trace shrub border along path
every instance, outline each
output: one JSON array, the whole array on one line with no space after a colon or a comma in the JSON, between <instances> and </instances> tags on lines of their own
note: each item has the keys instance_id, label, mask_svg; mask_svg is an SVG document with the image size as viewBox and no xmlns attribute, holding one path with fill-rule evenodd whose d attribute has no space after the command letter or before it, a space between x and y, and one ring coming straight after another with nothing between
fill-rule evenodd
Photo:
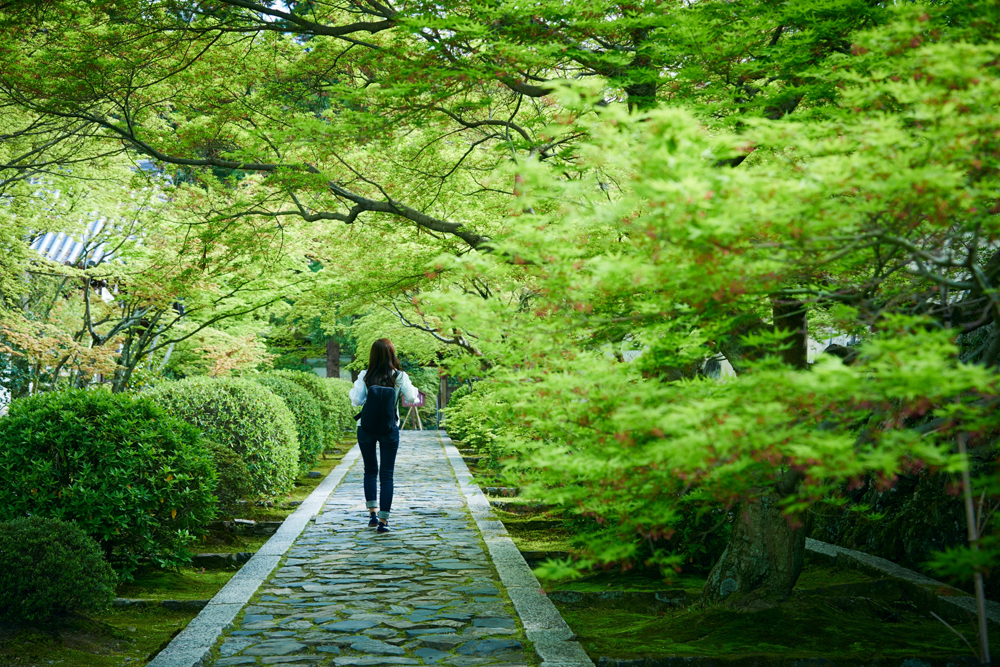
<instances>
[{"instance_id":1,"label":"shrub border along path","mask_svg":"<svg viewBox=\"0 0 1000 667\"><path fill-rule=\"evenodd\" d=\"M204 609L146 667L195 667L202 664L219 637L230 625L262 583L270 574L313 517L321 510L327 498L339 484L360 454L356 444L307 499L288 517L277 531L212 599Z\"/></svg>"},{"instance_id":2,"label":"shrub border along path","mask_svg":"<svg viewBox=\"0 0 1000 667\"><path fill-rule=\"evenodd\" d=\"M532 644L543 667L593 667L593 663L575 638L573 633L546 595L501 523L490 510L488 500L474 481L461 455L443 431L424 431L425 435L437 436L443 449L441 456L447 460L455 477L464 500L487 547L490 558L524 627L526 637ZM289 517L279 530L197 616L147 667L195 667L203 664L219 637L233 622L247 603L289 550L313 517L320 511L360 456L356 445L293 515Z\"/></svg>"}]
</instances>

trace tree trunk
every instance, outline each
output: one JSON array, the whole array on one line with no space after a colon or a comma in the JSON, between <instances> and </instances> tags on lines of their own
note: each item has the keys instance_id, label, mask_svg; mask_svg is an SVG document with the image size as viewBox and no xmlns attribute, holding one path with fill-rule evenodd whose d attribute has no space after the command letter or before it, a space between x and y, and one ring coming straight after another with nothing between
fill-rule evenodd
<instances>
[{"instance_id":1,"label":"tree trunk","mask_svg":"<svg viewBox=\"0 0 1000 667\"><path fill-rule=\"evenodd\" d=\"M772 297L772 303L773 325L776 330L788 330L790 335L784 339L785 347L781 352L781 356L787 364L797 369L804 370L808 368L808 328L806 307L801 301Z\"/></svg>"},{"instance_id":2,"label":"tree trunk","mask_svg":"<svg viewBox=\"0 0 1000 667\"><path fill-rule=\"evenodd\" d=\"M327 378L340 378L340 348L339 343L332 339L328 339L326 346L326 374Z\"/></svg>"},{"instance_id":3,"label":"tree trunk","mask_svg":"<svg viewBox=\"0 0 1000 667\"><path fill-rule=\"evenodd\" d=\"M785 599L791 592L803 567L805 546L805 532L801 527L793 529L777 504L775 492L767 491L740 502L733 526L730 542L722 556L710 573L703 592L703 599L706 603L726 605L748 611L769 608Z\"/></svg>"},{"instance_id":4,"label":"tree trunk","mask_svg":"<svg viewBox=\"0 0 1000 667\"><path fill-rule=\"evenodd\" d=\"M748 611L770 607L785 599L791 592L802 569L805 549L805 532L801 527L793 528L782 514L777 502L781 497L793 493L801 474L790 471L771 488L754 490L740 502L728 546L720 559L713 568L703 591L703 601L714 604L721 603ZM781 354L785 362L797 370L808 370L808 327L806 306L801 301L785 299L775 296L772 300L773 328L790 331Z\"/></svg>"}]
</instances>

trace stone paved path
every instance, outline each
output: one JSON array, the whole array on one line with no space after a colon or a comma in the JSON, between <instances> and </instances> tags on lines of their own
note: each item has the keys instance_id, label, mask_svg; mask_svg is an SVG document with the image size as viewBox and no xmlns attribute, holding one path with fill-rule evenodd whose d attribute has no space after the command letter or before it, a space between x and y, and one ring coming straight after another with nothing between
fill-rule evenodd
<instances>
[{"instance_id":1,"label":"stone paved path","mask_svg":"<svg viewBox=\"0 0 1000 667\"><path fill-rule=\"evenodd\" d=\"M368 526L362 486L363 462L358 458L318 515L297 538L284 559L258 591L219 646L220 657L209 664L219 667L250 664L303 666L432 665L467 667L527 664L524 631L488 557L436 432L403 432L395 472L396 490L388 534L378 534Z\"/></svg>"}]
</instances>

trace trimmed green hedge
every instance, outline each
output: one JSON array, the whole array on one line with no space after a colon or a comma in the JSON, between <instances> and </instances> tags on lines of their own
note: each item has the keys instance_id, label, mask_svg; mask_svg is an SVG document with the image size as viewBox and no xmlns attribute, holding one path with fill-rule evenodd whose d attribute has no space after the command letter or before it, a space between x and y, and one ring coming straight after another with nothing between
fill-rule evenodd
<instances>
[{"instance_id":1,"label":"trimmed green hedge","mask_svg":"<svg viewBox=\"0 0 1000 667\"><path fill-rule=\"evenodd\" d=\"M0 600L0 618L13 620L44 621L63 613L79 610L97 611L108 608L114 599L117 577L102 555L99 545L74 523L33 516L0 523Z\"/></svg>"},{"instance_id":2,"label":"trimmed green hedge","mask_svg":"<svg viewBox=\"0 0 1000 667\"><path fill-rule=\"evenodd\" d=\"M262 375L250 378L274 393L284 401L295 419L299 444L299 466L302 471L310 470L324 450L326 435L322 414L321 404L305 389L291 380L273 375Z\"/></svg>"},{"instance_id":3,"label":"trimmed green hedge","mask_svg":"<svg viewBox=\"0 0 1000 667\"><path fill-rule=\"evenodd\" d=\"M352 383L338 379L324 379L313 373L287 370L267 373L266 375L290 380L308 391L320 403L325 433L325 449L332 449L338 444L342 434L354 425L351 417L354 413L350 404L349 393Z\"/></svg>"},{"instance_id":4,"label":"trimmed green hedge","mask_svg":"<svg viewBox=\"0 0 1000 667\"><path fill-rule=\"evenodd\" d=\"M331 418L331 423L335 425L338 440L343 433L355 431L356 423L353 417L360 409L351 404L349 393L354 383L347 380L337 378L325 380L328 384L328 389L332 395L331 400L332 409L336 416Z\"/></svg>"},{"instance_id":5,"label":"trimmed green hedge","mask_svg":"<svg viewBox=\"0 0 1000 667\"><path fill-rule=\"evenodd\" d=\"M228 447L242 456L250 472L254 490L259 498L274 498L291 490L298 471L299 448L294 418L282 399L258 383L246 379L193 377L179 381L162 384L149 393L151 397L174 415L186 421L202 431L206 437Z\"/></svg>"},{"instance_id":6,"label":"trimmed green hedge","mask_svg":"<svg viewBox=\"0 0 1000 667\"><path fill-rule=\"evenodd\" d=\"M112 565L126 576L141 558L151 558L169 565L190 560L185 548L215 513L216 502L213 493L216 477L209 452L194 429L169 415L149 398L103 391L68 390L42 394L14 401L7 417L0 420L0 520L10 520L30 515L76 521L80 528L99 542Z\"/></svg>"},{"instance_id":7,"label":"trimmed green hedge","mask_svg":"<svg viewBox=\"0 0 1000 667\"><path fill-rule=\"evenodd\" d=\"M232 514L240 507L238 501L253 498L255 494L250 471L246 463L241 456L228 447L210 440L203 440L210 451L218 478L214 492L218 500L220 514Z\"/></svg>"}]
</instances>

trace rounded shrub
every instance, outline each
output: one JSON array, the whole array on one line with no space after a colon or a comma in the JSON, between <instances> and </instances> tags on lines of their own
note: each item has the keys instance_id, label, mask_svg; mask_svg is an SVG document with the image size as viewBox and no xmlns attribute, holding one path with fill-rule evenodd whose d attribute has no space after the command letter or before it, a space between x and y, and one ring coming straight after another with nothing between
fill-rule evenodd
<instances>
[{"instance_id":1,"label":"rounded shrub","mask_svg":"<svg viewBox=\"0 0 1000 667\"><path fill-rule=\"evenodd\" d=\"M126 576L141 558L151 558L164 563L182 562L189 558L184 548L215 514L215 474L210 456L196 430L173 418L148 398L102 391L72 390L42 394L14 401L6 418L0 419L0 513L0 520L11 520L30 515L75 521L80 529L98 541L111 564Z\"/></svg>"},{"instance_id":2,"label":"rounded shrub","mask_svg":"<svg viewBox=\"0 0 1000 667\"><path fill-rule=\"evenodd\" d=\"M292 381L310 393L320 405L324 427L325 445L327 449L335 447L345 429L344 419L350 420L350 414L345 414L350 408L350 401L348 396L341 397L344 381L335 379L324 379L313 373L288 370L268 372L268 376L279 377ZM345 399L347 408L343 408Z\"/></svg>"},{"instance_id":3,"label":"rounded shrub","mask_svg":"<svg viewBox=\"0 0 1000 667\"><path fill-rule=\"evenodd\" d=\"M262 375L251 378L281 398L292 413L297 431L299 446L299 465L301 470L307 470L314 465L324 450L326 437L320 403L306 389L286 378L272 375Z\"/></svg>"},{"instance_id":4,"label":"rounded shrub","mask_svg":"<svg viewBox=\"0 0 1000 667\"><path fill-rule=\"evenodd\" d=\"M217 481L214 493L218 500L220 512L230 513L236 510L238 506L238 501L250 498L255 495L249 468L241 456L228 447L210 440L204 441L210 452L217 475Z\"/></svg>"},{"instance_id":5,"label":"rounded shrub","mask_svg":"<svg viewBox=\"0 0 1000 667\"><path fill-rule=\"evenodd\" d=\"M356 423L353 416L360 410L352 405L349 396L353 383L339 378L326 379L328 393L331 395L331 407L336 416L331 417L331 423L336 425L336 435L338 439L341 434L355 430Z\"/></svg>"},{"instance_id":6,"label":"rounded shrub","mask_svg":"<svg viewBox=\"0 0 1000 667\"><path fill-rule=\"evenodd\" d=\"M33 516L0 523L0 560L4 564L0 571L0 618L43 621L59 614L74 611L97 611L107 608L114 599L117 577L104 557L98 544L74 523Z\"/></svg>"},{"instance_id":7,"label":"rounded shrub","mask_svg":"<svg viewBox=\"0 0 1000 667\"><path fill-rule=\"evenodd\" d=\"M174 415L199 429L205 437L228 447L242 457L249 470L255 497L272 498L291 490L298 470L298 446L296 430L291 412L280 398L257 382L236 378L191 377L180 381L161 384L150 393L150 397Z\"/></svg>"}]
</instances>

